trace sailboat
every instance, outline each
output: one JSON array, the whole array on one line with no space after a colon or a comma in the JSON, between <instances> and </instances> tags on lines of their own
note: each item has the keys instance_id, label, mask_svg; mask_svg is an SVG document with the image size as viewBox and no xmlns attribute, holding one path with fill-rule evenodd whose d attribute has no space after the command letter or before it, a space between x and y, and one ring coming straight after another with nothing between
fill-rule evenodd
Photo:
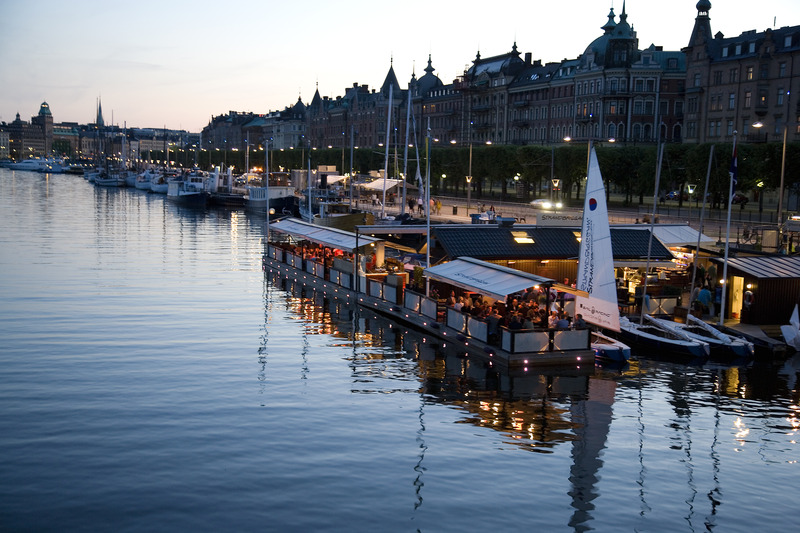
<instances>
[{"instance_id":1,"label":"sailboat","mask_svg":"<svg viewBox=\"0 0 800 533\"><path fill-rule=\"evenodd\" d=\"M582 227L576 288L589 293L588 297L576 296L576 318L579 313L586 322L607 330L620 331L620 321L613 267L613 256L605 191L599 166L594 148L590 148ZM598 331L593 331L591 345L597 357L617 361L627 361L631 353L630 347L620 341Z\"/></svg>"},{"instance_id":2,"label":"sailboat","mask_svg":"<svg viewBox=\"0 0 800 533\"><path fill-rule=\"evenodd\" d=\"M651 318L654 322L669 329L682 331L694 339L708 342L712 356L720 359L743 358L752 358L755 352L753 343L743 338L725 333L714 327L689 313L686 318L686 324L663 318Z\"/></svg>"},{"instance_id":3,"label":"sailboat","mask_svg":"<svg viewBox=\"0 0 800 533\"><path fill-rule=\"evenodd\" d=\"M780 326L781 332L787 345L797 351L800 351L800 317L798 311L798 305L796 304L790 319L790 324Z\"/></svg>"}]
</instances>

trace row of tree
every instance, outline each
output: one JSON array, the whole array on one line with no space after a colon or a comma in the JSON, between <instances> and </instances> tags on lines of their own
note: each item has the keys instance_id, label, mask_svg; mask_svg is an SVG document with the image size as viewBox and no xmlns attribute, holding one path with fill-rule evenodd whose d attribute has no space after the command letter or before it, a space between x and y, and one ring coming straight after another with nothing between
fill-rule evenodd
<instances>
[{"instance_id":1,"label":"row of tree","mask_svg":"<svg viewBox=\"0 0 800 533\"><path fill-rule=\"evenodd\" d=\"M431 170L431 186L435 194L466 195L467 177L471 166L473 198L480 199L489 188L500 189L505 197L509 187L519 186L525 197L538 197L540 191L548 191L551 178L560 179L559 193L564 200L580 200L586 174L588 147L584 144L566 144L555 147L538 146L484 145L469 147L434 146L430 152ZM624 194L626 204L633 205L653 197L658 154L657 145L621 145L606 143L595 146L603 177L609 189ZM702 193L709 165L710 145L669 144L664 147L659 193L674 190L686 190L686 184L696 184L698 193ZM760 184L765 189L778 189L780 181L783 143L741 144L737 145L738 159L738 192L756 191ZM347 173L352 165L354 172L364 174L384 167L384 153L368 148L353 149L342 152L341 148L311 150L311 167L331 165L342 171L343 154ZM713 196L727 194L732 153L732 144L717 144L711 162L709 193ZM406 167L409 182L413 182L419 159L420 175L426 176L426 151L422 147L418 154L412 148L405 164L402 151L390 154L389 175L399 176ZM275 150L270 153L270 170L309 168L308 150ZM790 143L786 145L785 188L800 185L800 143ZM224 163L244 169L245 154L239 150L226 153L201 152L199 163L202 168ZM264 166L264 152L250 153L251 166Z\"/></svg>"}]
</instances>

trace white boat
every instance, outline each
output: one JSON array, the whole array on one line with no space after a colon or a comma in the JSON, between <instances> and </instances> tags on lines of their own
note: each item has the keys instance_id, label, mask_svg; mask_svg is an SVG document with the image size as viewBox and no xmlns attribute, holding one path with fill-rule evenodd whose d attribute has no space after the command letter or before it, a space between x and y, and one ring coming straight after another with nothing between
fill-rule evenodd
<instances>
[{"instance_id":1,"label":"white boat","mask_svg":"<svg viewBox=\"0 0 800 533\"><path fill-rule=\"evenodd\" d=\"M183 179L168 180L167 199L180 205L188 207L205 207L208 197L208 193L203 189L202 184L198 188L195 182Z\"/></svg>"},{"instance_id":2,"label":"white boat","mask_svg":"<svg viewBox=\"0 0 800 533\"><path fill-rule=\"evenodd\" d=\"M18 162L12 163L8 166L13 170L22 170L46 173L63 173L63 160L52 158L30 158Z\"/></svg>"},{"instance_id":3,"label":"white boat","mask_svg":"<svg viewBox=\"0 0 800 533\"><path fill-rule=\"evenodd\" d=\"M710 354L710 347L708 343L691 338L681 331L673 331L654 322L650 316L645 314L642 322L631 321L626 317L620 317L620 330L619 334L623 340L643 352L655 357L663 357L673 360L685 362L706 360Z\"/></svg>"},{"instance_id":4,"label":"white boat","mask_svg":"<svg viewBox=\"0 0 800 533\"><path fill-rule=\"evenodd\" d=\"M787 345L797 351L800 351L800 317L798 313L798 305L796 304L790 319L790 325L782 325L780 328L782 334Z\"/></svg>"},{"instance_id":5,"label":"white boat","mask_svg":"<svg viewBox=\"0 0 800 533\"><path fill-rule=\"evenodd\" d=\"M117 170L110 171L102 171L93 177L95 185L105 187L123 187L126 185L125 178L125 172Z\"/></svg>"},{"instance_id":6,"label":"white boat","mask_svg":"<svg viewBox=\"0 0 800 533\"><path fill-rule=\"evenodd\" d=\"M137 175L135 186L136 189L150 191L151 187L151 181L155 173L151 169L147 169Z\"/></svg>"},{"instance_id":7,"label":"white boat","mask_svg":"<svg viewBox=\"0 0 800 533\"><path fill-rule=\"evenodd\" d=\"M716 357L727 358L749 358L754 356L754 345L744 339L732 336L722 332L696 317L690 314L686 316L687 323L681 323L666 319L653 317L650 319L658 324L674 331L682 331L691 338L705 342L709 344L711 355Z\"/></svg>"},{"instance_id":8,"label":"white boat","mask_svg":"<svg viewBox=\"0 0 800 533\"><path fill-rule=\"evenodd\" d=\"M584 207L576 288L589 294L590 297L576 296L576 318L579 313L586 322L607 330L620 331L620 322L613 263L613 255L605 191L599 166L593 147L590 152ZM591 345L598 358L616 361L627 361L631 353L630 347L621 341L597 331L593 331Z\"/></svg>"}]
</instances>

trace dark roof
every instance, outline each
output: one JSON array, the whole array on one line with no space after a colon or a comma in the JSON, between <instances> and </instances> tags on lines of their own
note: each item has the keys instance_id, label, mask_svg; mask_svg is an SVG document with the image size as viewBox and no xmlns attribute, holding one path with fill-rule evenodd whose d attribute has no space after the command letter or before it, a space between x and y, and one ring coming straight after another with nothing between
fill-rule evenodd
<instances>
[{"instance_id":1,"label":"dark roof","mask_svg":"<svg viewBox=\"0 0 800 533\"><path fill-rule=\"evenodd\" d=\"M764 279L775 278L800 278L800 256L792 256L790 257L777 255L775 256L757 256L728 258L728 267L756 278ZM720 265L724 264L724 258L713 258L712 260L716 262ZM720 276L722 272L720 266L719 272Z\"/></svg>"},{"instance_id":2,"label":"dark roof","mask_svg":"<svg viewBox=\"0 0 800 533\"><path fill-rule=\"evenodd\" d=\"M438 243L450 258L466 256L484 260L513 259L578 259L580 245L575 234L580 234L580 228L540 227L524 225L505 227L492 224L488 225L460 225L438 226L431 228ZM611 233L614 258L618 260L637 260L646 259L647 255L649 236L649 231L612 228ZM673 259L672 253L655 237L652 244L651 257L653 261L668 261ZM534 243L520 243L514 239L523 236L531 237Z\"/></svg>"}]
</instances>

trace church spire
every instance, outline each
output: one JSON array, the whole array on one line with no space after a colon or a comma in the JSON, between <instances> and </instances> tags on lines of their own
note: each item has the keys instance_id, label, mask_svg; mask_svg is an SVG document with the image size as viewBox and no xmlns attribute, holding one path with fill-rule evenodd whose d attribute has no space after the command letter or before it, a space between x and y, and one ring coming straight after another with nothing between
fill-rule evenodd
<instances>
[{"instance_id":1,"label":"church spire","mask_svg":"<svg viewBox=\"0 0 800 533\"><path fill-rule=\"evenodd\" d=\"M96 123L97 127L104 127L104 121L102 113L102 106L100 98L98 96L97 110L96 119Z\"/></svg>"}]
</instances>

